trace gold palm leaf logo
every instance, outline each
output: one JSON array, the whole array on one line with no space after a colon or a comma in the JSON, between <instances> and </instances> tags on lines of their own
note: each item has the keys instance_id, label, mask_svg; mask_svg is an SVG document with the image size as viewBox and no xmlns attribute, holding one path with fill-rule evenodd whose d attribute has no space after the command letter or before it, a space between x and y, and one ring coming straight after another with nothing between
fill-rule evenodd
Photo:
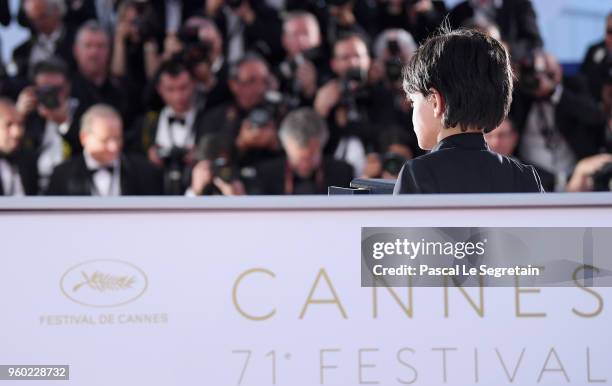
<instances>
[{"instance_id":1,"label":"gold palm leaf logo","mask_svg":"<svg viewBox=\"0 0 612 386\"><path fill-rule=\"evenodd\" d=\"M132 288L132 287L136 280L133 276L117 276L96 271L89 277L85 271L81 271L81 274L85 280L73 286L72 292L76 292L81 288L85 286L100 292L111 291L115 291Z\"/></svg>"}]
</instances>

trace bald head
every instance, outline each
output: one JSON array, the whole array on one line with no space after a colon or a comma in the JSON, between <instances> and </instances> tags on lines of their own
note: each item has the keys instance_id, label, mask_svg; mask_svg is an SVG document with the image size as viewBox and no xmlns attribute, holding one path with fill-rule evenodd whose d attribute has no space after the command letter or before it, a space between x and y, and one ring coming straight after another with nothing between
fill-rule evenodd
<instances>
[{"instance_id":1,"label":"bald head","mask_svg":"<svg viewBox=\"0 0 612 386\"><path fill-rule=\"evenodd\" d=\"M99 104L91 107L86 111L81 119L80 138L84 151L102 165L107 165L118 159L122 150L123 138L123 130L121 117L115 109L107 105Z\"/></svg>"}]
</instances>

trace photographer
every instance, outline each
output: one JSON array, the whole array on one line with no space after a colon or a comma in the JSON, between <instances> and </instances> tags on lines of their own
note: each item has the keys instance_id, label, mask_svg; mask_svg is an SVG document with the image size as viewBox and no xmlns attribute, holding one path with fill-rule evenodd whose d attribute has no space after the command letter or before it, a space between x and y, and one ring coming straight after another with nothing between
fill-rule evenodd
<instances>
[{"instance_id":1,"label":"photographer","mask_svg":"<svg viewBox=\"0 0 612 386\"><path fill-rule=\"evenodd\" d=\"M286 156L265 162L258 166L256 176L257 190L252 193L274 195L284 194L288 195L309 194L327 194L329 186L348 186L353 176L352 168L347 163L323 156L323 148L328 137L328 131L325 123L312 109L304 107L288 113L281 124L279 134Z\"/></svg>"},{"instance_id":2,"label":"photographer","mask_svg":"<svg viewBox=\"0 0 612 386\"><path fill-rule=\"evenodd\" d=\"M382 28L399 28L408 30L417 42L421 42L437 29L442 22L444 16L448 13L444 1L438 0L380 0L377 2L378 24Z\"/></svg>"},{"instance_id":3,"label":"photographer","mask_svg":"<svg viewBox=\"0 0 612 386\"><path fill-rule=\"evenodd\" d=\"M366 153L374 150L374 140L376 136L376 130L370 118L372 104L371 89L368 83L368 74L371 62L366 43L360 36L352 34L339 38L334 45L331 67L337 78L331 80L319 89L315 98L314 107L316 112L325 119L330 130L330 138L325 150L326 154L333 155L336 159L343 160L352 165L357 176L361 175L365 165Z\"/></svg>"},{"instance_id":4,"label":"photographer","mask_svg":"<svg viewBox=\"0 0 612 386\"><path fill-rule=\"evenodd\" d=\"M604 40L589 47L580 69L581 73L586 76L592 96L598 101L603 101L604 84L612 84L612 12L610 12L606 19L606 27Z\"/></svg>"},{"instance_id":5,"label":"photographer","mask_svg":"<svg viewBox=\"0 0 612 386\"><path fill-rule=\"evenodd\" d=\"M17 101L17 109L24 118L25 133L24 146L38 154L37 169L40 180L39 183L41 190L45 189L54 167L72 155L80 152L81 146L78 137L78 120L82 112L78 99L70 97L71 87L66 64L56 57L36 63L32 71L32 85L25 88L20 94Z\"/></svg>"},{"instance_id":6,"label":"photographer","mask_svg":"<svg viewBox=\"0 0 612 386\"><path fill-rule=\"evenodd\" d=\"M587 157L579 161L574 169L571 177L566 186L566 191L571 192L602 191L612 191L612 154L608 153L603 153Z\"/></svg>"},{"instance_id":7,"label":"photographer","mask_svg":"<svg viewBox=\"0 0 612 386\"><path fill-rule=\"evenodd\" d=\"M196 150L195 157L197 161L191 172L191 184L185 195L190 197L204 195L241 195L245 194L245 189L243 183L241 182L238 168L234 160L233 151L233 146L230 137L221 133L215 134L211 133L202 137L199 142Z\"/></svg>"},{"instance_id":8,"label":"photographer","mask_svg":"<svg viewBox=\"0 0 612 386\"><path fill-rule=\"evenodd\" d=\"M484 19L496 23L500 30L502 39L507 45L512 56L521 58L527 53L543 47L543 43L537 23L537 17L531 0L465 0L453 7L448 15L449 20L452 28L456 29L464 25L467 20L472 19Z\"/></svg>"},{"instance_id":9,"label":"photographer","mask_svg":"<svg viewBox=\"0 0 612 386\"><path fill-rule=\"evenodd\" d=\"M205 4L206 16L213 19L226 39L225 54L228 61L232 63L240 59L248 52L256 52L268 59L270 63L278 63L282 58L282 49L279 38L283 32L281 22L276 11L267 5L265 1L255 0L207 0Z\"/></svg>"},{"instance_id":10,"label":"photographer","mask_svg":"<svg viewBox=\"0 0 612 386\"><path fill-rule=\"evenodd\" d=\"M115 30L110 72L113 77L124 79L125 83L129 85L130 100L135 102L141 100L141 94L147 83L154 75L158 63L156 41L158 33L154 21L153 9L149 4L135 0L129 0L121 3L117 11L118 19Z\"/></svg>"},{"instance_id":11,"label":"photographer","mask_svg":"<svg viewBox=\"0 0 612 386\"><path fill-rule=\"evenodd\" d=\"M73 49L74 56L77 66L77 71L71 76L72 96L79 100L80 105L83 110L95 104L104 103L112 106L119 111L123 120L127 125L131 123L137 104L130 103L129 96L125 90L125 86L119 78L111 76L109 67L110 63L111 45L110 36L96 20L90 20L82 24L77 33Z\"/></svg>"},{"instance_id":12,"label":"photographer","mask_svg":"<svg viewBox=\"0 0 612 386\"><path fill-rule=\"evenodd\" d=\"M380 134L378 141L379 145L378 149L378 153L372 153L368 155L368 162L365 170L363 176L369 178L397 179L402 167L406 161L413 158L418 146L414 141L413 135L410 135L404 128L395 126L388 128Z\"/></svg>"},{"instance_id":13,"label":"photographer","mask_svg":"<svg viewBox=\"0 0 612 386\"><path fill-rule=\"evenodd\" d=\"M555 191L563 191L567 180L578 160L599 153L604 145L605 121L603 114L589 94L588 89L580 77L563 78L562 70L554 55L535 50L531 55L519 62L517 89L514 96L511 113L520 133L520 141L517 154L522 160L556 175Z\"/></svg>"},{"instance_id":14,"label":"photographer","mask_svg":"<svg viewBox=\"0 0 612 386\"><path fill-rule=\"evenodd\" d=\"M233 97L232 101L220 105L207 112L202 123L202 128L205 133L222 133L231 137L233 144L237 162L241 168L252 167L256 164L267 159L274 158L279 153L277 134L276 136L277 121L282 114L283 106L282 100L274 89L273 78L264 59L256 55L249 54L229 68L229 87Z\"/></svg>"},{"instance_id":15,"label":"photographer","mask_svg":"<svg viewBox=\"0 0 612 386\"><path fill-rule=\"evenodd\" d=\"M28 22L31 27L31 35L28 40L14 49L13 54L13 61L17 69L16 75L23 79L28 79L30 75L30 71L33 65L39 61L48 59L55 56L63 59L68 63L72 63L72 44L74 36L74 32L67 27L62 20L66 12L66 6L64 0L24 0L23 5L23 9Z\"/></svg>"},{"instance_id":16,"label":"photographer","mask_svg":"<svg viewBox=\"0 0 612 386\"><path fill-rule=\"evenodd\" d=\"M188 19L179 31L178 36L183 46L181 58L190 71L196 83L196 105L201 109L208 110L231 99L231 95L227 83L229 67L223 54L223 39L217 27L210 19L195 16Z\"/></svg>"},{"instance_id":17,"label":"photographer","mask_svg":"<svg viewBox=\"0 0 612 386\"><path fill-rule=\"evenodd\" d=\"M375 59L370 74L372 85L371 109L372 113L371 121L376 123L379 132L383 132L389 128L402 128L411 139L411 146L415 151L415 155L420 155L424 153L418 147L416 137L414 133L412 119L412 107L402 88L402 69L410 61L417 47L411 35L403 29L390 29L382 32L376 40L374 46Z\"/></svg>"},{"instance_id":18,"label":"photographer","mask_svg":"<svg viewBox=\"0 0 612 386\"><path fill-rule=\"evenodd\" d=\"M164 170L164 189L166 194L183 194L188 183L187 172L193 164L193 149L199 137L202 114L196 107L194 101L195 84L190 72L184 64L177 60L173 60L163 63L158 72L155 81L156 88L165 106L158 112L150 111L135 123L133 128L126 136L126 142L134 151L139 149L138 143L140 139L140 151L145 152L151 162Z\"/></svg>"},{"instance_id":19,"label":"photographer","mask_svg":"<svg viewBox=\"0 0 612 386\"><path fill-rule=\"evenodd\" d=\"M283 27L282 43L286 53L285 59L278 67L278 74L281 90L290 100L291 107L295 107L312 104L319 83L320 75L326 70L324 64L325 60L321 46L321 36L318 21L312 14L306 12L294 11L285 16Z\"/></svg>"}]
</instances>

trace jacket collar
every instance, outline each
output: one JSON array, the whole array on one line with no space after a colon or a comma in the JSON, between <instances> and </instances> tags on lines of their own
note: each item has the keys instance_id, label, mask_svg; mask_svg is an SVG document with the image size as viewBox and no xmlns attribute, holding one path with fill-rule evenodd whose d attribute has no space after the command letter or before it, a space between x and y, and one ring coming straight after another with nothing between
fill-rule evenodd
<instances>
[{"instance_id":1,"label":"jacket collar","mask_svg":"<svg viewBox=\"0 0 612 386\"><path fill-rule=\"evenodd\" d=\"M462 134L457 134L446 137L441 140L431 149L431 153L432 152L444 149L461 148L465 149L486 150L490 150L486 142L482 133L460 133Z\"/></svg>"}]
</instances>

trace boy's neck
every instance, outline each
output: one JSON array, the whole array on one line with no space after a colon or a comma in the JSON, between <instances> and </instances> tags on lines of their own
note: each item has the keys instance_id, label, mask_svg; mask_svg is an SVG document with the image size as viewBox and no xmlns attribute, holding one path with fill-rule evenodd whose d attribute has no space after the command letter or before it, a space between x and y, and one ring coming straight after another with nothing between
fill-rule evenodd
<instances>
[{"instance_id":1,"label":"boy's neck","mask_svg":"<svg viewBox=\"0 0 612 386\"><path fill-rule=\"evenodd\" d=\"M439 142L443 139L456 134L478 133L482 134L482 130L469 128L468 129L467 131L462 131L461 127L454 127L450 128L442 128L438 134L437 138L437 142Z\"/></svg>"}]
</instances>

